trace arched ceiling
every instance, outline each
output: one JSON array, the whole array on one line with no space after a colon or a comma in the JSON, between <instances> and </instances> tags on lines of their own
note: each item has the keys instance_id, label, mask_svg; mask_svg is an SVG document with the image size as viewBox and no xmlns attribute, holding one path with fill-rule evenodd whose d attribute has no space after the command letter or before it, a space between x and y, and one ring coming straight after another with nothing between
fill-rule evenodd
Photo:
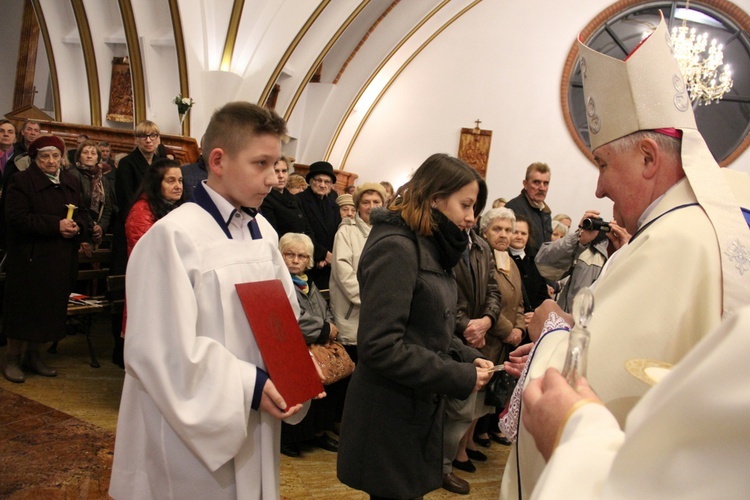
<instances>
[{"instance_id":1,"label":"arched ceiling","mask_svg":"<svg viewBox=\"0 0 750 500\"><path fill-rule=\"evenodd\" d=\"M262 104L274 93L277 111L289 121L294 157L335 158L343 165L350 149L369 113L404 67L445 28L482 0L255 0L19 0L31 4L38 18L49 62L48 74L37 75L50 83L55 119L66 122L117 127L133 127L106 120L111 84L111 62L114 57L129 57L134 103L134 123L146 118L156 121L167 132L199 136L214 109L229 100L246 100ZM181 131L175 115L174 96L180 93L197 101Z\"/></svg>"}]
</instances>

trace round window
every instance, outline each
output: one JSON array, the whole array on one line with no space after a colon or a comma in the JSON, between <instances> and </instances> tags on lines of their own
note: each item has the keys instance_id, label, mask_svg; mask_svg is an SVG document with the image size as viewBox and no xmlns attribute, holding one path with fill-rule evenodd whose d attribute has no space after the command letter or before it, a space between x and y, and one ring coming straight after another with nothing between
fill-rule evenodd
<instances>
[{"instance_id":1,"label":"round window","mask_svg":"<svg viewBox=\"0 0 750 500\"><path fill-rule=\"evenodd\" d=\"M730 65L734 82L732 89L717 103L705 104L693 103L697 124L713 155L722 166L729 164L750 144L750 41L746 30L750 29L750 17L735 5L722 0L704 0L699 4L690 3L688 11L683 2L623 0L606 9L582 31L581 36L587 45L598 51L618 59L624 59L658 24L661 11L670 28L682 25L683 19L690 28L695 27L698 33L707 33L709 40L715 39L724 46L724 63ZM584 154L591 158L577 46L575 43L568 56L562 76L562 104L564 117L572 137Z\"/></svg>"}]
</instances>

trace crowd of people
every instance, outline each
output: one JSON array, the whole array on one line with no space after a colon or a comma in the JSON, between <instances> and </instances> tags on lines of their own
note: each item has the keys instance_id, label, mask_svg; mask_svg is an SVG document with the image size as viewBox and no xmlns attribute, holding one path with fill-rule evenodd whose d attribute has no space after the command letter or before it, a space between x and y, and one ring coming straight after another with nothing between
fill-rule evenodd
<instances>
[{"instance_id":1,"label":"crowd of people","mask_svg":"<svg viewBox=\"0 0 750 500\"><path fill-rule=\"evenodd\" d=\"M11 122L0 122L5 289L3 328L9 350L3 374L11 382L23 383L27 372L56 376L40 357L39 347L64 333L65 305L74 282L77 255L99 245L105 232L113 232L113 267L126 272L128 321L113 318L113 333L124 348L114 359L126 368L110 493L115 498L274 498L279 496L279 453L298 458L309 445L336 454L339 481L376 499L412 499L439 488L466 495L472 486L453 469L470 473L489 458L479 448L495 443L512 447L502 483L502 498L708 496L718 491L700 479L706 457L715 459L723 497L747 490L747 479L736 471L748 454L743 428L747 397L731 390L749 376L739 357L747 354L748 341L737 337L748 322L748 269L750 184L746 175L719 169L696 128L691 108L675 105L672 60L663 23L622 63L581 45L592 149L599 172L596 196L614 201L613 217L605 221L599 211L587 210L578 221L547 206L552 168L538 161L528 166L519 196L495 200L485 213L488 189L483 178L463 161L445 154L432 154L396 192L388 182L362 182L336 190L337 172L329 161L314 161L305 175L295 174L292 160L280 153L287 126L275 112L245 102L230 103L215 112L201 141L202 155L195 164L180 166L161 145L158 125L146 120L135 128L136 147L113 168L108 145L81 136L67 166L65 144L30 121L23 125L18 142ZM233 287L240 282L280 280L307 346L339 344L357 368L303 404L287 405L269 373ZM591 335L584 361L589 372L571 384L560 372L566 358L575 296L585 287L594 290L595 316L586 322ZM667 362L675 369L653 389L623 368L631 360ZM652 83L643 88L621 74L648 72ZM736 359L736 369L722 377L722 359ZM706 382L715 376L729 387Z\"/></svg>"}]
</instances>

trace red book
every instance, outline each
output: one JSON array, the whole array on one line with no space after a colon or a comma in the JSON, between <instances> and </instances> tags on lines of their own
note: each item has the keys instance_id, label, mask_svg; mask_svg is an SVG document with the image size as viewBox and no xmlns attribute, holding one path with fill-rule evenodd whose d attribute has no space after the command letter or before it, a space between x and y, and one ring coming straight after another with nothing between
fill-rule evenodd
<instances>
[{"instance_id":1,"label":"red book","mask_svg":"<svg viewBox=\"0 0 750 500\"><path fill-rule=\"evenodd\" d=\"M235 284L238 295L271 379L289 407L304 402L319 395L324 389L284 288L281 280L270 280Z\"/></svg>"}]
</instances>

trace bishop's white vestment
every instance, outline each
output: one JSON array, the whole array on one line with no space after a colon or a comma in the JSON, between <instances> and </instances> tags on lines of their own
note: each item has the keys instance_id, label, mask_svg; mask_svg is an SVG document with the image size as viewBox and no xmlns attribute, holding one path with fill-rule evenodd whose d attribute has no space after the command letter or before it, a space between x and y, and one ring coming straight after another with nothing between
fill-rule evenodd
<instances>
[{"instance_id":1,"label":"bishop's white vestment","mask_svg":"<svg viewBox=\"0 0 750 500\"><path fill-rule=\"evenodd\" d=\"M560 441L534 491L532 498L573 498L586 499L745 498L750 490L750 475L746 472L750 459L750 435L748 424L750 412L750 363L750 307L745 307L739 314L730 316L717 330L707 337L637 404L628 416L625 432L621 431L618 423L605 407L595 404L587 404L575 411L565 425Z\"/></svg>"},{"instance_id":2,"label":"bishop's white vestment","mask_svg":"<svg viewBox=\"0 0 750 500\"><path fill-rule=\"evenodd\" d=\"M720 324L722 317L722 278L719 248L713 227L696 199L687 179L683 178L666 193L653 209L629 243L613 255L593 288L595 300L594 314L588 326L591 335L588 358L588 378L590 385L623 426L630 410L649 388L625 370L625 362L631 359L650 359L676 364L706 335ZM545 466L544 459L536 449L533 439L520 421L518 425L518 439L510 451L501 486L501 498L518 499L518 463L523 498L528 498ZM547 368L552 366L562 371L568 345L568 332L564 330L552 331L540 339L529 365L526 382L543 375ZM741 206L750 208L750 178L747 174L721 169Z\"/></svg>"}]
</instances>

